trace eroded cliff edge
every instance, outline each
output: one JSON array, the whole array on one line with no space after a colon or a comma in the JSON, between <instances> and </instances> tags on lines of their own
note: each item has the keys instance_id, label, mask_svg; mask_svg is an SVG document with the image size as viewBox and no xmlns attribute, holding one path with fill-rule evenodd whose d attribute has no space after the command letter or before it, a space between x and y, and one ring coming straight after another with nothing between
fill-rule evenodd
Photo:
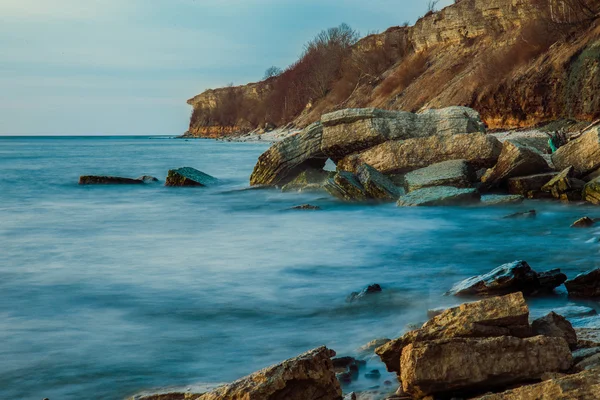
<instances>
[{"instance_id":1,"label":"eroded cliff edge","mask_svg":"<svg viewBox=\"0 0 600 400\"><path fill-rule=\"evenodd\" d=\"M187 101L193 108L188 135L199 137L221 137L260 128L291 124L297 127L304 127L317 120L324 113L344 108L369 107L416 112L422 109L461 105L476 109L490 128L511 128L532 126L544 121L565 118L588 120L600 117L600 0L588 0L583 10L580 1L566 0L461 0L454 4L422 18L413 26L394 27L381 34L366 36L351 47L321 91L299 95L290 88L305 65L297 63L277 77L243 86L208 90Z\"/></svg>"}]
</instances>

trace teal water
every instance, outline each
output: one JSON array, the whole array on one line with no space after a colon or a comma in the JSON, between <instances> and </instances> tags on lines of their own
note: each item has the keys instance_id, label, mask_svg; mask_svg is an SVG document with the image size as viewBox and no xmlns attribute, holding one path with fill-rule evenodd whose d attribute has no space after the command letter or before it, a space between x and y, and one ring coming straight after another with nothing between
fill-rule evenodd
<instances>
[{"instance_id":1,"label":"teal water","mask_svg":"<svg viewBox=\"0 0 600 400\"><path fill-rule=\"evenodd\" d=\"M268 147L264 144L146 138L0 138L0 399L122 399L141 390L198 383L229 381L325 343L342 355L353 354L358 347L377 337L396 337L412 324L425 321L427 309L459 302L442 294L456 281L517 259L525 259L538 271L559 267L570 276L598 266L600 230L571 230L568 225L583 215L600 217L600 208L531 201L522 205L490 208L397 208L393 204L374 206L340 204L323 194L283 194L274 190L244 190L257 157ZM210 188L167 188L161 185L79 187L78 175L101 174L135 177L146 173L164 179L169 168L192 166L221 179L220 185ZM568 304L580 304L600 308L597 303L569 301L562 289L554 296L530 300L533 311ZM380 283L385 291L362 302L347 304L345 296L372 283ZM513 220L501 219L506 214L529 209L539 210L537 219ZM288 211L288 207L309 202L324 208L316 212Z\"/></svg>"}]
</instances>

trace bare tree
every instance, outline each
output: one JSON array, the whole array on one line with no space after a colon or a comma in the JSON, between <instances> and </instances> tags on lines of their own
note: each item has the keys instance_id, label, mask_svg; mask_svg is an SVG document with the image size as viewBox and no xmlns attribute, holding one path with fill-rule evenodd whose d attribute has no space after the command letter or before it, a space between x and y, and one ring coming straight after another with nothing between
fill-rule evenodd
<instances>
[{"instance_id":1,"label":"bare tree","mask_svg":"<svg viewBox=\"0 0 600 400\"><path fill-rule=\"evenodd\" d=\"M283 72L283 70L282 69L275 66L270 66L265 72L263 79L264 80L281 75Z\"/></svg>"},{"instance_id":2,"label":"bare tree","mask_svg":"<svg viewBox=\"0 0 600 400\"><path fill-rule=\"evenodd\" d=\"M438 4L440 0L428 0L427 5L427 14L430 14L435 12Z\"/></svg>"}]
</instances>

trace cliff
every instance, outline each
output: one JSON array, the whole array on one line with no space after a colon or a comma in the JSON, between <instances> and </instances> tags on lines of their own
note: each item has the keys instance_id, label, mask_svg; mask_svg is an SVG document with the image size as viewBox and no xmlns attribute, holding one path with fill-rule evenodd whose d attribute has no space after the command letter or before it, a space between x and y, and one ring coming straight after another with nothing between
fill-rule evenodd
<instances>
[{"instance_id":1,"label":"cliff","mask_svg":"<svg viewBox=\"0 0 600 400\"><path fill-rule=\"evenodd\" d=\"M393 27L383 33L362 38L341 58L322 91L308 93L303 97L291 97L291 83L311 78L307 65L318 71L321 64L308 64L301 60L278 77L244 86L209 90L187 101L194 108L188 133L193 136L216 137L259 128L291 123L301 128L317 120L323 113L351 107L374 107L415 112L425 108L440 108L455 105L467 106L476 109L490 128L510 128L532 126L544 121L565 118L589 120L600 116L600 0L518 0L460 0L454 4L422 18L412 27Z\"/></svg>"}]
</instances>

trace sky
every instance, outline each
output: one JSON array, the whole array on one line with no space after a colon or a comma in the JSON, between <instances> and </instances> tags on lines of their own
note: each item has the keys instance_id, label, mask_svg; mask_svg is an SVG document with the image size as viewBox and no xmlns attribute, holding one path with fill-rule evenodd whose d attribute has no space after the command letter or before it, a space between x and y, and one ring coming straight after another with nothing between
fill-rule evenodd
<instances>
[{"instance_id":1,"label":"sky","mask_svg":"<svg viewBox=\"0 0 600 400\"><path fill-rule=\"evenodd\" d=\"M323 29L345 23L365 34L407 22L412 23L427 10L427 0L101 0L0 0L0 135L178 135L187 129L191 108L185 101L208 88L220 87L232 83L237 85L260 80L269 66L285 67L296 60L304 44ZM442 0L437 8L449 5L453 0Z\"/></svg>"}]
</instances>

